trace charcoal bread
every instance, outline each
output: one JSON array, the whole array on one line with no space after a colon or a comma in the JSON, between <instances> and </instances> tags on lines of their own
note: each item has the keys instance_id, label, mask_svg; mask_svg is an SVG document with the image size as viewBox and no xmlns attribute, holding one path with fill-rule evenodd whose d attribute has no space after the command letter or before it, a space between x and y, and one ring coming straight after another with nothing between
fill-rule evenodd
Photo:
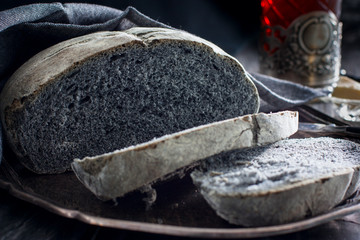
<instances>
[{"instance_id":1,"label":"charcoal bread","mask_svg":"<svg viewBox=\"0 0 360 240\"><path fill-rule=\"evenodd\" d=\"M231 223L249 227L254 227L283 224L300 220L323 213L331 209L353 194L359 186L360 145L351 141L326 137L319 138L295 139L283 140L266 146L238 151L232 151L209 158L203 162L200 168L193 171L191 175L194 183L200 190L205 199L218 215Z\"/></svg>"},{"instance_id":2,"label":"charcoal bread","mask_svg":"<svg viewBox=\"0 0 360 240\"><path fill-rule=\"evenodd\" d=\"M298 112L285 111L271 114L260 113L235 118L200 126L152 140L152 141L109 153L93 157L87 157L83 159L75 159L72 165L73 170L80 181L100 199L104 200L115 199L135 190L145 185L148 185L182 168L193 164L197 161L219 153L228 150L258 146L274 142L289 137L297 131L298 127Z\"/></svg>"},{"instance_id":3,"label":"charcoal bread","mask_svg":"<svg viewBox=\"0 0 360 240\"><path fill-rule=\"evenodd\" d=\"M259 108L259 98L257 90L240 63L212 43L183 31L160 28L133 28L123 32L99 32L72 39L58 44L37 54L14 73L5 86L0 97L1 118L8 142L24 166L36 173L60 173L70 169L70 164L74 159L101 154L148 141L154 138L208 123L223 120L257 112Z\"/></svg>"}]
</instances>

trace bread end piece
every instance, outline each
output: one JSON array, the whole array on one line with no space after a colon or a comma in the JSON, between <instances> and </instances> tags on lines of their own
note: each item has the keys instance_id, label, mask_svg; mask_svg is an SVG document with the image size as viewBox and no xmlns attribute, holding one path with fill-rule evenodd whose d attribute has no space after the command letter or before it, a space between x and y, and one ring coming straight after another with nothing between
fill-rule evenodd
<instances>
[{"instance_id":1,"label":"bread end piece","mask_svg":"<svg viewBox=\"0 0 360 240\"><path fill-rule=\"evenodd\" d=\"M324 138L289 139L276 142L262 147L229 152L208 159L202 163L201 167L191 173L194 184L198 187L202 195L219 216L233 224L249 227L255 227L284 224L305 219L328 211L355 193L359 186L359 163L360 145L356 143L346 140L323 137Z\"/></svg>"},{"instance_id":2,"label":"bread end piece","mask_svg":"<svg viewBox=\"0 0 360 240\"><path fill-rule=\"evenodd\" d=\"M224 219L233 224L249 227L255 227L284 224L305 219L305 218L315 216L330 210L342 201L353 175L353 169L348 169L334 175L299 184L286 191L278 192L270 192L265 195L250 196L241 196L237 197L231 196L222 196L215 193L202 193L206 200L216 212L220 216Z\"/></svg>"}]
</instances>

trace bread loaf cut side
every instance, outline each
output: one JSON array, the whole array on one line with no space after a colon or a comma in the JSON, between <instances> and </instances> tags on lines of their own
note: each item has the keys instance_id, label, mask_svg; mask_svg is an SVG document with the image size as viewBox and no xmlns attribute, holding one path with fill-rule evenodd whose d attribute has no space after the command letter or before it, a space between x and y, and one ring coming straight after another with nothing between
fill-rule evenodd
<instances>
[{"instance_id":1,"label":"bread loaf cut side","mask_svg":"<svg viewBox=\"0 0 360 240\"><path fill-rule=\"evenodd\" d=\"M323 213L331 209L353 194L359 188L360 145L352 141L322 137L323 138L291 139L283 140L266 146L244 150L228 152L208 159L202 163L201 167L191 173L192 180L198 187L206 200L218 215L231 223L251 227L283 224L303 219Z\"/></svg>"},{"instance_id":2,"label":"bread loaf cut side","mask_svg":"<svg viewBox=\"0 0 360 240\"><path fill-rule=\"evenodd\" d=\"M120 197L143 186L151 183L165 176L182 168L193 164L197 161L219 153L225 151L242 148L247 148L271 143L288 137L297 131L298 123L298 117L297 112L286 111L272 114L257 114L244 116L201 126L176 133L141 144L110 153L94 157L87 157L83 159L75 159L72 165L73 170L81 182L99 198L104 200L113 199Z\"/></svg>"},{"instance_id":3,"label":"bread loaf cut side","mask_svg":"<svg viewBox=\"0 0 360 240\"><path fill-rule=\"evenodd\" d=\"M239 62L208 41L182 31L158 28L133 28L123 32L99 32L65 41L39 53L22 66L8 81L1 94L1 117L8 141L23 164L29 169L37 173L59 173L68 170L73 159L96 155L148 141L154 138L208 123L257 112L259 108L259 98L256 88Z\"/></svg>"}]
</instances>

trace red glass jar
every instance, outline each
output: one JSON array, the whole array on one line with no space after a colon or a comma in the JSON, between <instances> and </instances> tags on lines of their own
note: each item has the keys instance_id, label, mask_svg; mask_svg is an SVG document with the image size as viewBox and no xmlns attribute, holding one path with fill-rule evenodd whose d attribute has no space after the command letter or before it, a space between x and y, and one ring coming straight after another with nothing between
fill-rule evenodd
<instances>
[{"instance_id":1,"label":"red glass jar","mask_svg":"<svg viewBox=\"0 0 360 240\"><path fill-rule=\"evenodd\" d=\"M339 78L340 65L341 57L340 53L341 35L341 24L338 19L341 11L341 0L305 0L301 1L291 0L261 0L262 13L261 18L262 30L260 50L260 71L266 74L314 87L321 87L334 86Z\"/></svg>"}]
</instances>

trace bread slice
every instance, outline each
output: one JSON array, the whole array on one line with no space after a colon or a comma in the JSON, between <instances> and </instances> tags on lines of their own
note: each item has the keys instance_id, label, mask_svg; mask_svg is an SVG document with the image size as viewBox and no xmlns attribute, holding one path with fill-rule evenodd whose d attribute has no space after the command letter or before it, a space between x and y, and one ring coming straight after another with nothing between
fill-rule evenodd
<instances>
[{"instance_id":1,"label":"bread slice","mask_svg":"<svg viewBox=\"0 0 360 240\"><path fill-rule=\"evenodd\" d=\"M266 146L239 151L233 151L210 158L203 162L200 169L193 171L191 175L193 181L198 187L206 200L217 214L231 223L251 227L284 224L320 214L331 209L353 194L359 186L360 145L352 141L322 137L323 138L291 139L283 140Z\"/></svg>"},{"instance_id":2,"label":"bread slice","mask_svg":"<svg viewBox=\"0 0 360 240\"><path fill-rule=\"evenodd\" d=\"M208 123L257 112L259 108L259 98L257 90L240 63L213 44L183 31L159 28L133 28L123 32L100 32L72 39L58 44L36 55L22 66L8 81L1 94L1 117L8 141L23 164L29 169L37 173L59 173L68 170L73 159L96 155L148 141L154 138Z\"/></svg>"},{"instance_id":3,"label":"bread slice","mask_svg":"<svg viewBox=\"0 0 360 240\"><path fill-rule=\"evenodd\" d=\"M347 99L349 99L360 100L360 83L357 81L345 76L340 76L340 79L337 84L332 94L332 97Z\"/></svg>"},{"instance_id":4,"label":"bread slice","mask_svg":"<svg viewBox=\"0 0 360 240\"><path fill-rule=\"evenodd\" d=\"M277 113L269 114L259 113L261 114L248 115L201 126L190 129L159 138L146 143L134 146L110 153L94 157L89 157L82 159L75 159L72 165L73 170L81 182L99 198L103 200L114 199L122 196L143 186L151 183L161 178L182 168L193 164L197 161L221 152L234 149L245 148L262 145L274 142L288 137L297 131L298 123L298 116L297 112L286 111Z\"/></svg>"}]
</instances>

